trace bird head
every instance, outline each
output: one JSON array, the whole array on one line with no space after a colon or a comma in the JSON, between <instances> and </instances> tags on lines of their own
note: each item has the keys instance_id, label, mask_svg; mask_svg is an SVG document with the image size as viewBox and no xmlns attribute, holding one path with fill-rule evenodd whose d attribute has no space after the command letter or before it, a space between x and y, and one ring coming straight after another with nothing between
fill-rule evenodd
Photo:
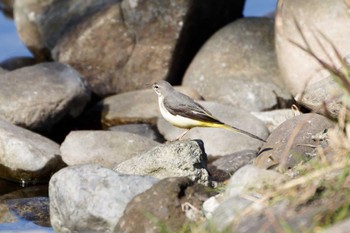
<instances>
[{"instance_id":1,"label":"bird head","mask_svg":"<svg viewBox=\"0 0 350 233\"><path fill-rule=\"evenodd\" d=\"M167 92L171 90L172 89L174 88L167 82L163 80L161 80L157 82L152 85L153 90L157 93L158 96L165 96Z\"/></svg>"}]
</instances>

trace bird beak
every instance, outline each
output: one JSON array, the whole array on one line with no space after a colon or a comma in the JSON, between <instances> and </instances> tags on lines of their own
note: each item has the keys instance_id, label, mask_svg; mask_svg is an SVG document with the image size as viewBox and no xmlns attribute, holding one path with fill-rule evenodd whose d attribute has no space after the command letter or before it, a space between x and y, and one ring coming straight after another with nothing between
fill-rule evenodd
<instances>
[{"instance_id":1,"label":"bird beak","mask_svg":"<svg viewBox=\"0 0 350 233\"><path fill-rule=\"evenodd\" d=\"M143 85L147 88L149 88L153 86L153 83L148 83Z\"/></svg>"}]
</instances>

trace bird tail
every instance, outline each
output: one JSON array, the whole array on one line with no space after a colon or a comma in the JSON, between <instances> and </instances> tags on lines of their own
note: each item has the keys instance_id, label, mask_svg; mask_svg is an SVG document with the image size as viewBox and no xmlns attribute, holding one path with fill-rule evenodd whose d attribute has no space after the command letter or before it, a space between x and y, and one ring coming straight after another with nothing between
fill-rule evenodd
<instances>
[{"instance_id":1,"label":"bird tail","mask_svg":"<svg viewBox=\"0 0 350 233\"><path fill-rule=\"evenodd\" d=\"M235 127L230 125L224 124L215 124L215 127L220 128L226 129L231 131L243 134L255 139L259 140L263 142L265 142L267 141L253 134L248 132Z\"/></svg>"}]
</instances>

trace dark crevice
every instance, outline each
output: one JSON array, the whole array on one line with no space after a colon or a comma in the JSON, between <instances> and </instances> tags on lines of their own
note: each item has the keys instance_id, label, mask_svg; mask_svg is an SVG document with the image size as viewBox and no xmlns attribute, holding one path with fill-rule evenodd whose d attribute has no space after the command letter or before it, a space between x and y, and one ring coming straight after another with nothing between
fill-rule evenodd
<instances>
[{"instance_id":1,"label":"dark crevice","mask_svg":"<svg viewBox=\"0 0 350 233\"><path fill-rule=\"evenodd\" d=\"M208 1L198 0L193 0L191 3L190 8L184 20L182 29L177 43L175 47L171 62L167 79L172 84L177 85L181 84L183 76L190 63L196 54L209 37L211 37L214 33L227 24L239 18L243 17L243 11L245 0L228 1L206 0Z\"/></svg>"}]
</instances>

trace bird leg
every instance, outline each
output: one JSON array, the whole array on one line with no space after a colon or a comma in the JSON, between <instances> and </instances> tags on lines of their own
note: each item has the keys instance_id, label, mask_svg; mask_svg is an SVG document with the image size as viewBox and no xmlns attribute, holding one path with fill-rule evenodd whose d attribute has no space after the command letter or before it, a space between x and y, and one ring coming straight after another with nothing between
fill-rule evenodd
<instances>
[{"instance_id":1,"label":"bird leg","mask_svg":"<svg viewBox=\"0 0 350 233\"><path fill-rule=\"evenodd\" d=\"M184 136L186 136L184 135L188 133L190 129L186 129L186 131L185 131L174 140L175 141L181 140L183 137Z\"/></svg>"}]
</instances>

